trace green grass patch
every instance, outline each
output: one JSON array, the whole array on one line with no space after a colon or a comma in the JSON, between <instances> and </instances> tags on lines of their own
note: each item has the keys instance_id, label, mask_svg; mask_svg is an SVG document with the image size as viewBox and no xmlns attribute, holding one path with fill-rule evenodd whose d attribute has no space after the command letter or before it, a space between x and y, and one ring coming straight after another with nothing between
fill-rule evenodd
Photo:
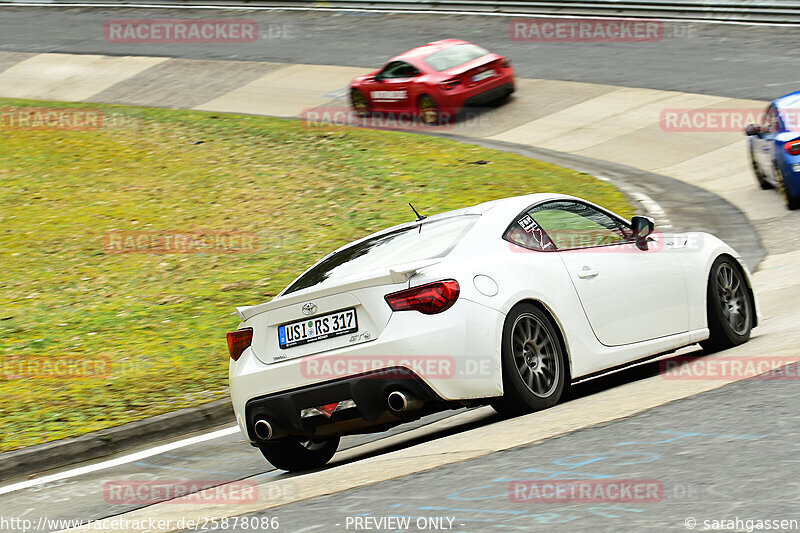
<instances>
[{"instance_id":1,"label":"green grass patch","mask_svg":"<svg viewBox=\"0 0 800 533\"><path fill-rule=\"evenodd\" d=\"M86 433L226 396L228 358L224 334L238 325L233 307L268 301L315 260L333 249L370 232L411 219L407 201L428 215L503 197L549 191L580 195L627 216L633 211L617 188L587 175L512 154L419 135L339 127L308 127L296 121L187 111L0 99L0 107L84 107L104 110L104 127L84 130L0 127L0 354L5 375L0 381L0 451ZM195 231L256 233L259 249L250 253L108 253L104 246L110 232L150 232ZM52 374L13 378L8 373L61 358L110 362L109 375L75 379Z\"/></svg>"}]
</instances>

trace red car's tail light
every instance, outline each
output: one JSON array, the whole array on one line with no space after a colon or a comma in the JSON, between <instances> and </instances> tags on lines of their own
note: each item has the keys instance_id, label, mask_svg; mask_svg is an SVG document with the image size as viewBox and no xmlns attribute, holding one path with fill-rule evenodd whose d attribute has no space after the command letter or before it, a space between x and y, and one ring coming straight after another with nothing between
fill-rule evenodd
<instances>
[{"instance_id":1,"label":"red car's tail light","mask_svg":"<svg viewBox=\"0 0 800 533\"><path fill-rule=\"evenodd\" d=\"M244 328L236 331L227 333L227 342L230 356L234 361L238 360L245 349L251 345L253 333L253 328Z\"/></svg>"},{"instance_id":2,"label":"red car's tail light","mask_svg":"<svg viewBox=\"0 0 800 533\"><path fill-rule=\"evenodd\" d=\"M796 140L790 141L784 144L784 147L787 152L792 155L800 155L800 139Z\"/></svg>"},{"instance_id":3,"label":"red car's tail light","mask_svg":"<svg viewBox=\"0 0 800 533\"><path fill-rule=\"evenodd\" d=\"M394 311L416 310L424 314L434 314L442 312L451 307L456 301L460 292L459 284L454 280L444 280L423 285L389 294L384 297L390 307Z\"/></svg>"},{"instance_id":4,"label":"red car's tail light","mask_svg":"<svg viewBox=\"0 0 800 533\"><path fill-rule=\"evenodd\" d=\"M446 80L440 83L440 87L444 90L450 90L454 88L461 83L461 80L457 78L453 78L453 79Z\"/></svg>"}]
</instances>

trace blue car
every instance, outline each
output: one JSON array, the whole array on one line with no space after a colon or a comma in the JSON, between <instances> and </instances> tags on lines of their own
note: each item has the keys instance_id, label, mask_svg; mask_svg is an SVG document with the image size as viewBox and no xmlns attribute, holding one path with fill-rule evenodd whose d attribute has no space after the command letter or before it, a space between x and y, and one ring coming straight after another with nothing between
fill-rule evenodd
<instances>
[{"instance_id":1,"label":"blue car","mask_svg":"<svg viewBox=\"0 0 800 533\"><path fill-rule=\"evenodd\" d=\"M762 117L761 124L752 124L746 127L746 133L749 137L749 151L756 178L763 189L776 188L781 192L790 210L800 208L800 90L779 98L770 103Z\"/></svg>"}]
</instances>

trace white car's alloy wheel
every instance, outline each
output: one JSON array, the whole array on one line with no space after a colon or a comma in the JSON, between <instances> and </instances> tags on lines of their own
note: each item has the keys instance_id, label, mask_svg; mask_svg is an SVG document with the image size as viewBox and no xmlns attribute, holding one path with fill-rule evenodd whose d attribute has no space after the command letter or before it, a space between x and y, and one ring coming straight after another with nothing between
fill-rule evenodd
<instances>
[{"instance_id":1,"label":"white car's alloy wheel","mask_svg":"<svg viewBox=\"0 0 800 533\"><path fill-rule=\"evenodd\" d=\"M556 343L546 325L542 323L540 318L530 313L526 313L517 317L512 328L512 346L515 363L521 378L531 392L536 396L542 398L550 397L557 386L561 371L560 356L556 347Z\"/></svg>"},{"instance_id":2,"label":"white car's alloy wheel","mask_svg":"<svg viewBox=\"0 0 800 533\"><path fill-rule=\"evenodd\" d=\"M747 334L750 328L750 314L747 303L748 297L745 284L732 265L723 262L717 269L715 278L716 290L723 315L727 320L733 332L740 336Z\"/></svg>"},{"instance_id":3,"label":"white car's alloy wheel","mask_svg":"<svg viewBox=\"0 0 800 533\"><path fill-rule=\"evenodd\" d=\"M710 338L700 343L706 351L711 352L724 349L744 343L749 339L754 322L754 307L752 295L739 267L731 257L721 256L712 265L709 276L707 294L707 316Z\"/></svg>"},{"instance_id":4,"label":"white car's alloy wheel","mask_svg":"<svg viewBox=\"0 0 800 533\"><path fill-rule=\"evenodd\" d=\"M509 313L503 330L502 351L502 358L504 393L502 397L492 401L492 405L499 414L510 416L549 408L557 403L568 384L568 370L565 365L564 351L552 320L541 310L530 302L516 305Z\"/></svg>"}]
</instances>

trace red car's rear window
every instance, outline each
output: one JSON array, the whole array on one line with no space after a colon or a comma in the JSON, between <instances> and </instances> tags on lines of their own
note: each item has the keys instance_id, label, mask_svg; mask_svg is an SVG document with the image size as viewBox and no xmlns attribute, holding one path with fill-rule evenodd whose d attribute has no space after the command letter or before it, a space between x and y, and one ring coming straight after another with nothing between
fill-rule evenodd
<instances>
[{"instance_id":1,"label":"red car's rear window","mask_svg":"<svg viewBox=\"0 0 800 533\"><path fill-rule=\"evenodd\" d=\"M488 51L474 44L460 44L434 53L424 59L425 63L437 71L444 71L458 66L488 54Z\"/></svg>"}]
</instances>

